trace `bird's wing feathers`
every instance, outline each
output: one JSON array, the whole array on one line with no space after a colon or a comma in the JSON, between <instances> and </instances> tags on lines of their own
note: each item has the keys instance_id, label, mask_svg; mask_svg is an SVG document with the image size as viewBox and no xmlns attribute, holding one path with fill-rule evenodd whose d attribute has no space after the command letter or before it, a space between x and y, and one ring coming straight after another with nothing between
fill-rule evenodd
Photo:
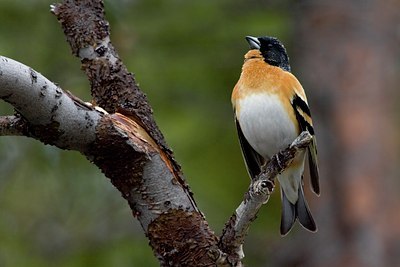
<instances>
[{"instance_id":1,"label":"bird's wing feathers","mask_svg":"<svg viewBox=\"0 0 400 267\"><path fill-rule=\"evenodd\" d=\"M246 164L247 170L249 174L252 179L259 175L261 171L261 167L263 160L261 156L253 149L246 139L242 131L239 123L235 114L235 122L237 129L238 134L242 152Z\"/></svg>"},{"instance_id":2,"label":"bird's wing feathers","mask_svg":"<svg viewBox=\"0 0 400 267\"><path fill-rule=\"evenodd\" d=\"M295 94L293 97L291 102L301 131L307 130L313 137L310 144L308 148L308 157L310 173L312 189L318 195L320 194L319 175L317 158L317 154L316 139L314 133L314 129L312 123L311 114L306 100L302 99L299 95Z\"/></svg>"},{"instance_id":3,"label":"bird's wing feathers","mask_svg":"<svg viewBox=\"0 0 400 267\"><path fill-rule=\"evenodd\" d=\"M319 175L317 157L316 139L314 135L312 139L308 149L309 167L312 186L313 191L318 195L320 195Z\"/></svg>"}]
</instances>

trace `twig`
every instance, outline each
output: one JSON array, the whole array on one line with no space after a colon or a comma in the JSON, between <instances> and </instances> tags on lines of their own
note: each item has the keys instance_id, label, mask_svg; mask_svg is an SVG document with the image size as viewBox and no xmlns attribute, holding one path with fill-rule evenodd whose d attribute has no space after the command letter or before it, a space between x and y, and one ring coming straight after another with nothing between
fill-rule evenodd
<instances>
[{"instance_id":1,"label":"twig","mask_svg":"<svg viewBox=\"0 0 400 267\"><path fill-rule=\"evenodd\" d=\"M262 205L267 203L271 194L275 188L274 181L275 177L291 164L292 161L298 153L309 145L312 137L309 133L305 131L298 136L289 147L273 156L266 166L265 170L253 180L252 180L249 188L245 195L244 199L226 224L220 239L219 247L227 254L227 261L234 266L241 266L241 261L244 257L242 246L250 225L255 218Z\"/></svg>"}]
</instances>

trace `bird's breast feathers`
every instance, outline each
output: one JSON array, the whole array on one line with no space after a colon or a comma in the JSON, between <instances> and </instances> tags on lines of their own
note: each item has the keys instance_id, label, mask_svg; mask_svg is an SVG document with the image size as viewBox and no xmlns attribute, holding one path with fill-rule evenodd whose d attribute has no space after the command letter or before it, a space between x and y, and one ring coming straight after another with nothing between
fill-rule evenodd
<instances>
[{"instance_id":1,"label":"bird's breast feathers","mask_svg":"<svg viewBox=\"0 0 400 267\"><path fill-rule=\"evenodd\" d=\"M294 114L288 113L286 107L276 94L258 92L258 93L251 94L237 101L236 115L243 133L245 137L253 148L258 153L265 158L269 158L280 150L284 148L294 140L299 135L299 127Z\"/></svg>"}]
</instances>

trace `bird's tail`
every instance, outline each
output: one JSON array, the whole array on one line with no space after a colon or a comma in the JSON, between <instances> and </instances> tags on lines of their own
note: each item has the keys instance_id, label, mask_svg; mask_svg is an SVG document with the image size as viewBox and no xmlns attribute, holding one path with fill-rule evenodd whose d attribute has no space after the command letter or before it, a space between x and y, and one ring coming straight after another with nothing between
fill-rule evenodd
<instances>
[{"instance_id":1,"label":"bird's tail","mask_svg":"<svg viewBox=\"0 0 400 267\"><path fill-rule=\"evenodd\" d=\"M303 187L300 184L298 191L298 201L294 204L290 203L285 194L281 188L282 208L281 222L280 231L282 236L284 236L290 231L293 226L297 218L301 225L306 229L312 232L317 232L317 227L310 211L307 203L304 197Z\"/></svg>"}]
</instances>

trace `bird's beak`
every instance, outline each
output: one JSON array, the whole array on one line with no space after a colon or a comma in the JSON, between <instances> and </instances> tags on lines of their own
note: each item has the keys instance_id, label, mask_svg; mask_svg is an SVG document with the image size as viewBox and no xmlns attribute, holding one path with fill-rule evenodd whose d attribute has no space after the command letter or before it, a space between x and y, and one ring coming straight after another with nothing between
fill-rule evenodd
<instances>
[{"instance_id":1,"label":"bird's beak","mask_svg":"<svg viewBox=\"0 0 400 267\"><path fill-rule=\"evenodd\" d=\"M249 44L251 50L252 49L260 49L260 43L258 39L258 38L250 36L246 36L246 39Z\"/></svg>"}]
</instances>

